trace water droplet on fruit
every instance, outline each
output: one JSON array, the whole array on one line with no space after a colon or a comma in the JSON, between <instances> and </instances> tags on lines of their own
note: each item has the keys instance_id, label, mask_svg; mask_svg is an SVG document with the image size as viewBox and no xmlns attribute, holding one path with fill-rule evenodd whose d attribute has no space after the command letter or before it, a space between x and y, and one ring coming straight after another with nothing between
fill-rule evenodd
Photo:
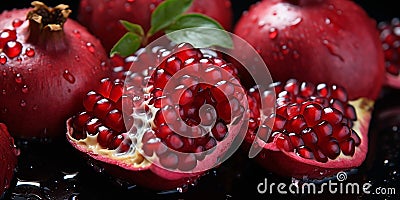
<instances>
[{"instance_id":1,"label":"water droplet on fruit","mask_svg":"<svg viewBox=\"0 0 400 200\"><path fill-rule=\"evenodd\" d=\"M283 45L282 44L281 49L282 54L287 55L289 53L289 49L288 49L287 45Z\"/></svg>"},{"instance_id":2,"label":"water droplet on fruit","mask_svg":"<svg viewBox=\"0 0 400 200\"><path fill-rule=\"evenodd\" d=\"M278 34L278 30L276 28L272 27L271 27L269 31L269 38L271 39L275 39L276 38Z\"/></svg>"},{"instance_id":3,"label":"water droplet on fruit","mask_svg":"<svg viewBox=\"0 0 400 200\"><path fill-rule=\"evenodd\" d=\"M325 39L325 40L322 41L323 45L327 47L328 51L333 55L337 57L343 62L344 62L344 58L338 53L340 52L338 47L332 43Z\"/></svg>"},{"instance_id":4,"label":"water droplet on fruit","mask_svg":"<svg viewBox=\"0 0 400 200\"><path fill-rule=\"evenodd\" d=\"M63 74L64 79L68 81L68 82L72 84L75 83L76 79L75 78L69 71L70 70L65 70Z\"/></svg>"},{"instance_id":5,"label":"water droplet on fruit","mask_svg":"<svg viewBox=\"0 0 400 200\"><path fill-rule=\"evenodd\" d=\"M35 105L31 108L35 111L37 111L39 107L38 105Z\"/></svg>"},{"instance_id":6,"label":"water droplet on fruit","mask_svg":"<svg viewBox=\"0 0 400 200\"><path fill-rule=\"evenodd\" d=\"M89 51L89 52L94 53L95 51L94 45L92 43L88 42L87 44L86 42L86 46Z\"/></svg>"},{"instance_id":7,"label":"water droplet on fruit","mask_svg":"<svg viewBox=\"0 0 400 200\"><path fill-rule=\"evenodd\" d=\"M4 88L2 91L3 96L4 95L6 95L6 90Z\"/></svg>"},{"instance_id":8,"label":"water droplet on fruit","mask_svg":"<svg viewBox=\"0 0 400 200\"><path fill-rule=\"evenodd\" d=\"M127 3L133 3L137 0L127 0Z\"/></svg>"},{"instance_id":9,"label":"water droplet on fruit","mask_svg":"<svg viewBox=\"0 0 400 200\"><path fill-rule=\"evenodd\" d=\"M21 107L25 107L27 103L26 104L25 100L21 100L20 103L20 104Z\"/></svg>"},{"instance_id":10,"label":"water droplet on fruit","mask_svg":"<svg viewBox=\"0 0 400 200\"><path fill-rule=\"evenodd\" d=\"M28 93L29 90L27 85L24 85L21 90L23 93Z\"/></svg>"},{"instance_id":11,"label":"water droplet on fruit","mask_svg":"<svg viewBox=\"0 0 400 200\"><path fill-rule=\"evenodd\" d=\"M26 54L28 57L32 57L36 54L35 53L34 49L33 49L29 47L28 47L25 52L25 56Z\"/></svg>"},{"instance_id":12,"label":"water droplet on fruit","mask_svg":"<svg viewBox=\"0 0 400 200\"><path fill-rule=\"evenodd\" d=\"M22 75L19 73L17 73L15 77L15 79L16 83L21 84L23 81Z\"/></svg>"},{"instance_id":13,"label":"water droplet on fruit","mask_svg":"<svg viewBox=\"0 0 400 200\"><path fill-rule=\"evenodd\" d=\"M299 59L300 57L300 55L298 51L294 50L292 53L293 58L295 59Z\"/></svg>"},{"instance_id":14,"label":"water droplet on fruit","mask_svg":"<svg viewBox=\"0 0 400 200\"><path fill-rule=\"evenodd\" d=\"M81 38L81 36L80 31L75 29L74 31L73 29L73 33L76 38Z\"/></svg>"},{"instance_id":15,"label":"water droplet on fruit","mask_svg":"<svg viewBox=\"0 0 400 200\"><path fill-rule=\"evenodd\" d=\"M4 55L0 55L0 64L4 65L7 61L7 57Z\"/></svg>"},{"instance_id":16,"label":"water droplet on fruit","mask_svg":"<svg viewBox=\"0 0 400 200\"><path fill-rule=\"evenodd\" d=\"M74 57L77 62L79 62L80 61L80 57L77 55Z\"/></svg>"},{"instance_id":17,"label":"water droplet on fruit","mask_svg":"<svg viewBox=\"0 0 400 200\"><path fill-rule=\"evenodd\" d=\"M124 8L126 12L131 12L132 10L132 8L131 3L128 2L124 4Z\"/></svg>"},{"instance_id":18,"label":"water droplet on fruit","mask_svg":"<svg viewBox=\"0 0 400 200\"><path fill-rule=\"evenodd\" d=\"M331 20L328 18L325 19L325 24L327 24L327 25L331 23Z\"/></svg>"},{"instance_id":19,"label":"water droplet on fruit","mask_svg":"<svg viewBox=\"0 0 400 200\"><path fill-rule=\"evenodd\" d=\"M338 9L336 13L338 14L336 15L342 15L343 11L339 9Z\"/></svg>"},{"instance_id":20,"label":"water droplet on fruit","mask_svg":"<svg viewBox=\"0 0 400 200\"><path fill-rule=\"evenodd\" d=\"M10 58L14 58L21 54L22 48L22 44L20 42L16 41L10 41L6 43L3 50L6 55Z\"/></svg>"},{"instance_id":21,"label":"water droplet on fruit","mask_svg":"<svg viewBox=\"0 0 400 200\"><path fill-rule=\"evenodd\" d=\"M14 21L13 19L12 25L15 29L16 28L20 27L23 23L24 21L19 19L15 19Z\"/></svg>"}]
</instances>

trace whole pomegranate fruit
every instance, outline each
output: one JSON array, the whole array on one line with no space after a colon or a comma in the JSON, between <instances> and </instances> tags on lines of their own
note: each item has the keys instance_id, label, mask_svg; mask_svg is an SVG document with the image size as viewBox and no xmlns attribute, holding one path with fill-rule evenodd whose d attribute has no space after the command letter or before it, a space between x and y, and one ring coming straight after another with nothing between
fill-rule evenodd
<instances>
[{"instance_id":1,"label":"whole pomegranate fruit","mask_svg":"<svg viewBox=\"0 0 400 200\"><path fill-rule=\"evenodd\" d=\"M272 77L276 81L285 81L293 77L301 81L309 81L315 84L322 82L329 84L337 84L345 87L351 100L363 97L374 99L378 98L384 79L384 58L375 21L359 6L352 1L344 0L265 0L252 5L248 12L244 13L235 26L234 33L248 41L261 55L268 67Z\"/></svg>"},{"instance_id":2,"label":"whole pomegranate fruit","mask_svg":"<svg viewBox=\"0 0 400 200\"><path fill-rule=\"evenodd\" d=\"M386 80L386 85L397 88L400 88L400 30L400 22L399 18L394 18L390 21L383 21L378 24L378 29L380 32L380 38L381 40L385 58Z\"/></svg>"},{"instance_id":3,"label":"whole pomegranate fruit","mask_svg":"<svg viewBox=\"0 0 400 200\"><path fill-rule=\"evenodd\" d=\"M360 166L365 159L368 151L368 129L373 105L373 101L363 98L353 101L349 101L347 92L342 86L323 83L315 85L309 82L300 82L294 79L290 79L285 83L275 83L270 88L276 91L276 114L272 116L262 116L261 101L268 101L271 97L260 97L261 92L255 87L249 90L248 94L250 111L250 125L245 140L246 147L254 143L263 150L256 156L256 161L269 170L281 176L298 178L321 179L331 176L339 172ZM271 120L275 120L272 128L263 124Z\"/></svg>"},{"instance_id":4,"label":"whole pomegranate fruit","mask_svg":"<svg viewBox=\"0 0 400 200\"><path fill-rule=\"evenodd\" d=\"M67 18L70 12L67 5L59 5L51 9L39 1L33 1L33 9L17 9L3 12L0 16L0 87L1 94L0 103L0 121L5 122L13 136L20 138L56 138L62 136L65 131L65 120L71 115L81 109L81 96L86 93L88 89L96 85L98 80L108 75L107 63L107 56L100 42L83 27L75 21Z\"/></svg>"},{"instance_id":5,"label":"whole pomegranate fruit","mask_svg":"<svg viewBox=\"0 0 400 200\"><path fill-rule=\"evenodd\" d=\"M19 153L14 144L14 140L9 134L6 126L2 123L0 123L0 179L1 177L0 186L0 199L1 197L5 191L10 185L17 162L17 157Z\"/></svg>"},{"instance_id":6,"label":"whole pomegranate fruit","mask_svg":"<svg viewBox=\"0 0 400 200\"><path fill-rule=\"evenodd\" d=\"M138 54L132 65L130 73L125 73L126 81L106 79L102 80L98 89L88 92L84 100L85 111L79 113L67 121L68 130L67 137L72 146L88 156L112 175L124 180L132 182L142 186L157 190L168 190L187 185L198 178L206 171L218 165L223 161L235 140L240 136L241 131L246 124L247 103L244 90L237 78L237 70L218 55L204 49L193 48L190 44L183 43L171 49L164 47L147 48Z\"/></svg>"},{"instance_id":7,"label":"whole pomegranate fruit","mask_svg":"<svg viewBox=\"0 0 400 200\"><path fill-rule=\"evenodd\" d=\"M80 3L80 7L77 20L87 27L95 35L101 40L106 50L110 51L115 44L127 31L119 22L119 20L125 20L142 26L146 33L150 28L152 11L164 0L116 0L112 1L104 0L82 0ZM227 30L231 30L233 21L233 13L230 0L194 0L192 5L187 12L190 13L200 13L209 16L217 21Z\"/></svg>"}]
</instances>

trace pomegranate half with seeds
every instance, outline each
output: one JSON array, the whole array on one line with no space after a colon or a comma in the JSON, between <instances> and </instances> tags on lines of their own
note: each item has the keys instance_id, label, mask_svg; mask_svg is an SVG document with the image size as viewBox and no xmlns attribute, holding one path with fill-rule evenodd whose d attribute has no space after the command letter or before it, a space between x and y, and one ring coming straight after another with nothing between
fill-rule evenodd
<instances>
[{"instance_id":1,"label":"pomegranate half with seeds","mask_svg":"<svg viewBox=\"0 0 400 200\"><path fill-rule=\"evenodd\" d=\"M382 44L384 54L385 58L386 80L386 85L397 88L400 88L400 22L399 18L394 18L390 21L383 21L378 24L378 29L380 32L380 37Z\"/></svg>"},{"instance_id":2,"label":"pomegranate half with seeds","mask_svg":"<svg viewBox=\"0 0 400 200\"><path fill-rule=\"evenodd\" d=\"M112 1L102 0L82 0L80 3L80 7L78 16L78 20L90 30L94 34L99 37L107 51L111 50L112 48L117 42L127 31L119 22L119 20L124 20L141 25L146 33L150 29L151 21L151 15L154 10L163 0L116 0ZM233 21L233 12L230 0L194 0L192 5L186 13L200 13L210 17L217 21L227 30L231 30Z\"/></svg>"},{"instance_id":3,"label":"pomegranate half with seeds","mask_svg":"<svg viewBox=\"0 0 400 200\"><path fill-rule=\"evenodd\" d=\"M257 156L255 160L267 169L279 175L299 178L322 179L333 175L338 172L354 168L360 166L365 159L368 148L368 130L373 102L364 98L354 101L349 101L347 91L341 86L322 83L315 85L309 82L301 82L291 78L285 83L275 83L270 87L276 91L276 113L272 116L263 116L260 101L268 101L271 97L260 98L260 93L256 86L248 91L249 105L251 111L249 129L245 140L247 145L254 143L263 149ZM275 120L272 129L262 123L263 121Z\"/></svg>"},{"instance_id":4,"label":"pomegranate half with seeds","mask_svg":"<svg viewBox=\"0 0 400 200\"><path fill-rule=\"evenodd\" d=\"M0 121L5 122L13 136L26 139L39 138L61 138L65 130L65 121L70 116L81 109L81 96L102 78L108 75L111 70L106 67L107 56L100 42L82 26L72 19L67 19L71 11L67 5L61 5L51 8L35 0L31 9L17 9L3 12L0 17Z\"/></svg>"},{"instance_id":5,"label":"pomegranate half with seeds","mask_svg":"<svg viewBox=\"0 0 400 200\"><path fill-rule=\"evenodd\" d=\"M79 113L67 121L68 130L67 135L69 141L74 147L94 160L109 173L121 179L133 182L142 186L157 190L167 190L190 184L208 170L219 165L228 155L235 140L242 135L240 130L246 127L247 107L247 101L244 90L237 78L237 70L231 65L218 56L204 49L193 48L190 44L183 43L171 49L159 47L147 48L139 54L133 63L125 81L120 80L104 79L98 89L88 92L84 99L85 111Z\"/></svg>"}]
</instances>

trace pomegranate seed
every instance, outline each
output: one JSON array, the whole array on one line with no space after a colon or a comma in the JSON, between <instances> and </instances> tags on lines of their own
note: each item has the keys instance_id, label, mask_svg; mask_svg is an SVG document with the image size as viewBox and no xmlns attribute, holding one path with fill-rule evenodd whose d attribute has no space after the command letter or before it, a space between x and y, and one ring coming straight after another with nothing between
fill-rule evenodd
<instances>
[{"instance_id":1,"label":"pomegranate seed","mask_svg":"<svg viewBox=\"0 0 400 200\"><path fill-rule=\"evenodd\" d=\"M330 89L327 84L323 83L319 84L318 84L316 88L317 92L317 95L320 97L329 98L331 94L329 93L331 93Z\"/></svg>"},{"instance_id":2,"label":"pomegranate seed","mask_svg":"<svg viewBox=\"0 0 400 200\"><path fill-rule=\"evenodd\" d=\"M343 103L341 101L334 99L333 98L330 102L331 106L335 109L339 111L344 114L345 113L345 109Z\"/></svg>"},{"instance_id":3,"label":"pomegranate seed","mask_svg":"<svg viewBox=\"0 0 400 200\"><path fill-rule=\"evenodd\" d=\"M334 124L337 124L342 121L343 117L342 113L336 109L328 107L329 108L324 108L323 113L322 120L328 121Z\"/></svg>"},{"instance_id":4,"label":"pomegranate seed","mask_svg":"<svg viewBox=\"0 0 400 200\"><path fill-rule=\"evenodd\" d=\"M339 157L340 152L340 148L338 142L334 139L331 140L322 145L319 145L320 150L329 158L332 159L336 159L338 155Z\"/></svg>"},{"instance_id":5,"label":"pomegranate seed","mask_svg":"<svg viewBox=\"0 0 400 200\"><path fill-rule=\"evenodd\" d=\"M86 96L84 98L83 104L85 109L90 112L93 111L95 105L102 97L99 95L94 91L89 91L91 92L88 92Z\"/></svg>"},{"instance_id":6,"label":"pomegranate seed","mask_svg":"<svg viewBox=\"0 0 400 200\"><path fill-rule=\"evenodd\" d=\"M204 147L206 151L211 149L217 145L217 143L215 139L211 137L210 137L208 142L204 145Z\"/></svg>"},{"instance_id":7,"label":"pomegranate seed","mask_svg":"<svg viewBox=\"0 0 400 200\"><path fill-rule=\"evenodd\" d=\"M216 123L214 127L212 129L212 131L211 129L213 135L217 141L222 141L228 133L228 129L226 125L222 122L217 122L219 123Z\"/></svg>"},{"instance_id":8,"label":"pomegranate seed","mask_svg":"<svg viewBox=\"0 0 400 200\"><path fill-rule=\"evenodd\" d=\"M308 148L304 146L299 146L301 147L298 147L296 152L297 152L298 155L304 158L309 159L314 159L314 155L312 151Z\"/></svg>"},{"instance_id":9,"label":"pomegranate seed","mask_svg":"<svg viewBox=\"0 0 400 200\"><path fill-rule=\"evenodd\" d=\"M340 149L342 150L343 154L349 156L353 156L355 152L355 142L352 138L348 138L348 139L340 143Z\"/></svg>"},{"instance_id":10,"label":"pomegranate seed","mask_svg":"<svg viewBox=\"0 0 400 200\"><path fill-rule=\"evenodd\" d=\"M101 83L99 89L97 91L100 95L106 98L110 98L109 97L112 87L112 83L110 79L109 78L105 78L101 80Z\"/></svg>"},{"instance_id":11,"label":"pomegranate seed","mask_svg":"<svg viewBox=\"0 0 400 200\"><path fill-rule=\"evenodd\" d=\"M96 117L101 119L105 118L108 113L112 110L113 106L111 102L107 99L103 98L99 100L95 103L93 110L93 113Z\"/></svg>"},{"instance_id":12,"label":"pomegranate seed","mask_svg":"<svg viewBox=\"0 0 400 200\"><path fill-rule=\"evenodd\" d=\"M296 79L291 79L287 81L285 86L284 87L285 90L294 95L297 95L299 91L299 85Z\"/></svg>"},{"instance_id":13,"label":"pomegranate seed","mask_svg":"<svg viewBox=\"0 0 400 200\"><path fill-rule=\"evenodd\" d=\"M170 169L176 169L179 163L179 159L177 154L168 152L164 154L159 157L160 163L163 166Z\"/></svg>"},{"instance_id":14,"label":"pomegranate seed","mask_svg":"<svg viewBox=\"0 0 400 200\"><path fill-rule=\"evenodd\" d=\"M319 139L320 138L322 140L331 136L333 132L333 128L331 124L330 125L327 121L323 121L321 122L315 126L313 128L316 133Z\"/></svg>"},{"instance_id":15,"label":"pomegranate seed","mask_svg":"<svg viewBox=\"0 0 400 200\"><path fill-rule=\"evenodd\" d=\"M307 128L302 131L301 137L304 142L306 146L311 147L313 147L316 143L317 145L318 139L317 135L312 128Z\"/></svg>"},{"instance_id":16,"label":"pomegranate seed","mask_svg":"<svg viewBox=\"0 0 400 200\"><path fill-rule=\"evenodd\" d=\"M258 128L260 129L256 132L258 133L258 137L264 141L268 141L269 137L270 139L271 131L272 131L269 127L265 125L262 125Z\"/></svg>"},{"instance_id":17,"label":"pomegranate seed","mask_svg":"<svg viewBox=\"0 0 400 200\"><path fill-rule=\"evenodd\" d=\"M86 125L86 130L89 135L95 135L97 132L98 127L101 126L101 123L99 119L97 118L93 118L89 120Z\"/></svg>"},{"instance_id":18,"label":"pomegranate seed","mask_svg":"<svg viewBox=\"0 0 400 200\"><path fill-rule=\"evenodd\" d=\"M289 137L291 142L294 148L295 147L299 147L304 145L304 141L303 140L300 136L300 135L293 133L289 133Z\"/></svg>"},{"instance_id":19,"label":"pomegranate seed","mask_svg":"<svg viewBox=\"0 0 400 200\"><path fill-rule=\"evenodd\" d=\"M341 86L336 85L332 85L332 98L336 99L340 100L338 101L346 102L348 101L348 97L346 92L344 88Z\"/></svg>"},{"instance_id":20,"label":"pomegranate seed","mask_svg":"<svg viewBox=\"0 0 400 200\"><path fill-rule=\"evenodd\" d=\"M351 132L349 127L347 125L343 124L339 124L333 128L333 134L332 136L340 142L345 140L349 138L351 136Z\"/></svg>"},{"instance_id":21,"label":"pomegranate seed","mask_svg":"<svg viewBox=\"0 0 400 200\"><path fill-rule=\"evenodd\" d=\"M289 137L287 135L280 133L282 134L277 135L276 140L275 138L275 142L278 148L287 152L291 152L293 151L293 147Z\"/></svg>"},{"instance_id":22,"label":"pomegranate seed","mask_svg":"<svg viewBox=\"0 0 400 200\"><path fill-rule=\"evenodd\" d=\"M287 115L289 119L294 118L292 117L296 116L300 114L300 105L296 103L292 103L294 104L289 104L286 109Z\"/></svg>"},{"instance_id":23,"label":"pomegranate seed","mask_svg":"<svg viewBox=\"0 0 400 200\"><path fill-rule=\"evenodd\" d=\"M97 129L99 130L97 138L97 140L101 147L106 148L107 148L110 142L111 137L113 134L113 132L106 127L105 126L101 126Z\"/></svg>"},{"instance_id":24,"label":"pomegranate seed","mask_svg":"<svg viewBox=\"0 0 400 200\"><path fill-rule=\"evenodd\" d=\"M116 109L114 109L110 111L105 118L104 123L107 126L111 128L115 131L117 132L121 132L121 131L125 130L125 126L124 124L123 117L122 113L118 110Z\"/></svg>"},{"instance_id":25,"label":"pomegranate seed","mask_svg":"<svg viewBox=\"0 0 400 200\"><path fill-rule=\"evenodd\" d=\"M171 134L173 135L169 135L166 140L166 144L171 148L175 150L178 150L182 148L184 144L182 140L181 136L180 136L176 134Z\"/></svg>"},{"instance_id":26,"label":"pomegranate seed","mask_svg":"<svg viewBox=\"0 0 400 200\"><path fill-rule=\"evenodd\" d=\"M320 105L316 104L312 103L314 104L310 104L305 107L303 112L303 116L306 122L309 126L313 126L321 119L322 115L322 108Z\"/></svg>"},{"instance_id":27,"label":"pomegranate seed","mask_svg":"<svg viewBox=\"0 0 400 200\"><path fill-rule=\"evenodd\" d=\"M357 117L355 109L352 105L348 105L345 112L347 114L345 114L347 118L352 119L350 120L356 121L357 119Z\"/></svg>"},{"instance_id":28,"label":"pomegranate seed","mask_svg":"<svg viewBox=\"0 0 400 200\"><path fill-rule=\"evenodd\" d=\"M315 86L311 83L307 82L302 82L300 86L300 95L304 97L307 97L313 95L315 90Z\"/></svg>"},{"instance_id":29,"label":"pomegranate seed","mask_svg":"<svg viewBox=\"0 0 400 200\"><path fill-rule=\"evenodd\" d=\"M321 151L317 149L317 151L316 149L313 153L316 160L320 162L325 163L329 160L328 159Z\"/></svg>"},{"instance_id":30,"label":"pomegranate seed","mask_svg":"<svg viewBox=\"0 0 400 200\"><path fill-rule=\"evenodd\" d=\"M307 125L302 115L298 115L293 118L286 123L285 128L288 132L300 133L306 126Z\"/></svg>"},{"instance_id":31,"label":"pomegranate seed","mask_svg":"<svg viewBox=\"0 0 400 200\"><path fill-rule=\"evenodd\" d=\"M77 115L73 117L73 122L74 128L78 130L79 131L83 131L83 129L88 121L92 118L91 117L88 113L84 112L82 112Z\"/></svg>"},{"instance_id":32,"label":"pomegranate seed","mask_svg":"<svg viewBox=\"0 0 400 200\"><path fill-rule=\"evenodd\" d=\"M359 146L361 143L361 139L356 132L352 129L351 130L351 137L354 141L356 146Z\"/></svg>"},{"instance_id":33,"label":"pomegranate seed","mask_svg":"<svg viewBox=\"0 0 400 200\"><path fill-rule=\"evenodd\" d=\"M195 154L191 153L187 154L184 154L180 155L179 162L179 164L177 168L182 171L187 171L191 170L196 167L197 164L197 160Z\"/></svg>"},{"instance_id":34,"label":"pomegranate seed","mask_svg":"<svg viewBox=\"0 0 400 200\"><path fill-rule=\"evenodd\" d=\"M110 149L114 149L118 148L121 144L123 142L124 138L122 135L117 135L113 137L110 143L108 148Z\"/></svg>"},{"instance_id":35,"label":"pomegranate seed","mask_svg":"<svg viewBox=\"0 0 400 200\"><path fill-rule=\"evenodd\" d=\"M174 56L172 56L165 61L164 66L165 71L169 73L170 74L174 74L179 71L182 67L182 62L178 57Z\"/></svg>"}]
</instances>

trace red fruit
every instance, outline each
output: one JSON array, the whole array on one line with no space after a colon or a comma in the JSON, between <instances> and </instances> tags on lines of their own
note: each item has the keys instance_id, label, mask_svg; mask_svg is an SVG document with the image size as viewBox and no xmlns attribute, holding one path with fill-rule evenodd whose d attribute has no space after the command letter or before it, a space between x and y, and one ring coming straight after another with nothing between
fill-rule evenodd
<instances>
[{"instance_id":1,"label":"red fruit","mask_svg":"<svg viewBox=\"0 0 400 200\"><path fill-rule=\"evenodd\" d=\"M1 94L0 103L0 121L5 122L13 136L26 139L39 138L54 138L61 137L65 129L64 123L67 118L81 109L80 97L99 80L108 74L110 70L106 68L107 56L99 41L75 21L67 18L70 12L67 5L60 5L54 8L49 8L40 2L34 1L32 9L18 9L3 12L0 16L0 90ZM16 20L23 20L19 23L12 23Z\"/></svg>"},{"instance_id":2,"label":"red fruit","mask_svg":"<svg viewBox=\"0 0 400 200\"><path fill-rule=\"evenodd\" d=\"M386 85L398 88L400 88L400 77L399 79L400 71L400 22L398 18L392 18L391 22L383 21L378 24L378 29L380 32L380 37L382 44L383 49L385 58L386 80Z\"/></svg>"},{"instance_id":3,"label":"red fruit","mask_svg":"<svg viewBox=\"0 0 400 200\"><path fill-rule=\"evenodd\" d=\"M126 20L133 23L141 25L146 33L150 27L151 12L164 0L116 0L112 1L104 0L82 0L80 3L80 9L78 15L78 20L84 25L101 40L107 51L111 50L114 45L127 31L119 22L119 20ZM186 13L200 13L208 16L219 22L226 30L232 30L233 14L230 0L194 0L192 5Z\"/></svg>"},{"instance_id":4,"label":"red fruit","mask_svg":"<svg viewBox=\"0 0 400 200\"><path fill-rule=\"evenodd\" d=\"M276 113L273 118L275 120L271 137L265 138L260 134L256 137L257 128L249 128L245 141L247 145L252 144L255 139L257 144L263 147L262 151L256 158L257 162L269 170L279 175L300 178L307 177L313 179L320 179L331 176L338 172L360 166L365 159L368 148L368 129L373 103L371 100L362 98L355 101L343 101L335 98L347 99L347 92L341 89L338 95L337 85L328 85L324 83L319 84L306 92L299 92L303 85L311 85L305 81L301 83L296 80L292 79L281 85L275 84L274 88L276 91L277 98ZM255 121L260 125L260 121L266 117L259 114L255 114L253 110L260 109L260 98L258 89L253 88L248 93L249 101L257 101L257 104L250 104L251 116L250 120ZM340 102L345 112L335 109L333 103L337 101ZM298 110L293 115L293 105L298 105Z\"/></svg>"},{"instance_id":5,"label":"red fruit","mask_svg":"<svg viewBox=\"0 0 400 200\"><path fill-rule=\"evenodd\" d=\"M269 68L272 78L276 81L285 81L292 78L313 83L325 82L329 84L337 84L343 86L348 92L350 100L366 97L374 100L379 95L384 77L384 58L375 21L359 6L352 1L342 0L264 0L252 6L241 18L236 25L234 33L248 41L260 54Z\"/></svg>"},{"instance_id":6,"label":"red fruit","mask_svg":"<svg viewBox=\"0 0 400 200\"><path fill-rule=\"evenodd\" d=\"M13 177L14 168L16 167L17 161L17 157L19 153L14 144L14 140L9 134L7 128L4 124L0 123L0 175L1 179L0 184L0 198L2 195L8 188L9 187Z\"/></svg>"},{"instance_id":7,"label":"red fruit","mask_svg":"<svg viewBox=\"0 0 400 200\"><path fill-rule=\"evenodd\" d=\"M67 121L68 131L67 136L69 141L75 148L101 163L107 172L119 178L156 190L164 190L171 189L186 185L200 177L204 172L219 164L238 134L244 123L245 112L247 105L243 96L244 90L236 78L237 74L231 74L222 67L227 64L223 59L211 56L199 49L195 49L189 44L180 44L167 54L163 51L163 59L151 49L143 51L135 57L131 70L126 79L123 88L120 80L103 79L99 88L88 93L84 99L85 110Z\"/></svg>"}]
</instances>

